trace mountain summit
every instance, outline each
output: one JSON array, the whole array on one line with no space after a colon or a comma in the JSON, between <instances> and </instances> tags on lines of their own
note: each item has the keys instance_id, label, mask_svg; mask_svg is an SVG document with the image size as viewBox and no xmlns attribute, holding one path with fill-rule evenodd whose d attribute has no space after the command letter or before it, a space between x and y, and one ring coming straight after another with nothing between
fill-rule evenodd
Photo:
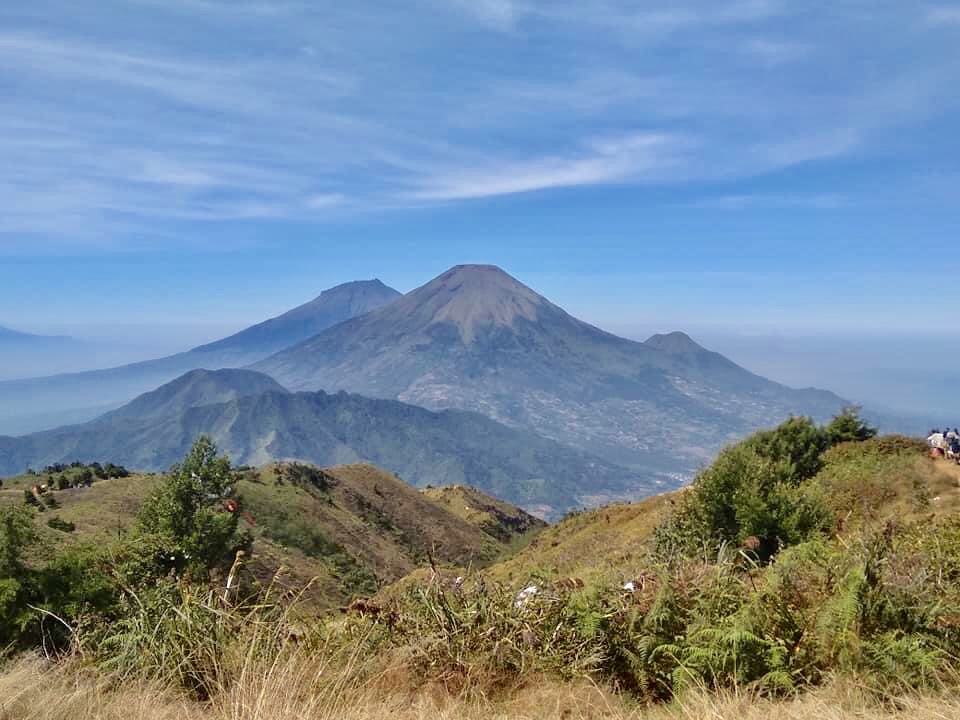
<instances>
[{"instance_id":1,"label":"mountain summit","mask_svg":"<svg viewBox=\"0 0 960 720\"><path fill-rule=\"evenodd\" d=\"M645 344L672 355L696 354L697 353L707 352L704 348L694 341L690 336L682 332L677 331L665 334L655 334L646 340Z\"/></svg>"},{"instance_id":2,"label":"mountain summit","mask_svg":"<svg viewBox=\"0 0 960 720\"><path fill-rule=\"evenodd\" d=\"M192 371L148 393L143 394L118 410L106 414L106 418L142 419L160 417L172 417L191 408L230 402L240 398L252 396L267 392L286 393L285 389L270 377L249 370L225 369L211 371L202 369Z\"/></svg>"},{"instance_id":3,"label":"mountain summit","mask_svg":"<svg viewBox=\"0 0 960 720\"><path fill-rule=\"evenodd\" d=\"M536 321L538 308L544 303L543 298L496 266L488 265L458 265L411 293L402 301L409 308L416 311L409 316L415 321L429 325L449 324L457 328L464 343L470 343L481 333L497 327L514 327L517 320Z\"/></svg>"},{"instance_id":4,"label":"mountain summit","mask_svg":"<svg viewBox=\"0 0 960 720\"><path fill-rule=\"evenodd\" d=\"M794 390L758 377L718 354L705 350L681 333L653 337L646 344L621 338L577 319L497 267L484 265L458 265L385 307L343 323L252 366L293 390L344 390L421 405L433 410L456 409L477 411L511 425L530 428L543 435L651 473L679 467L692 470L725 443L757 427L773 424L792 412L824 417L838 410L844 401L829 393Z\"/></svg>"},{"instance_id":5,"label":"mountain summit","mask_svg":"<svg viewBox=\"0 0 960 720\"><path fill-rule=\"evenodd\" d=\"M387 286L378 279L348 282L323 291L318 297L278 316L267 320L221 340L195 348L192 352L205 353L228 351L239 351L267 355L302 341L344 320L367 313L400 297L401 293Z\"/></svg>"}]
</instances>

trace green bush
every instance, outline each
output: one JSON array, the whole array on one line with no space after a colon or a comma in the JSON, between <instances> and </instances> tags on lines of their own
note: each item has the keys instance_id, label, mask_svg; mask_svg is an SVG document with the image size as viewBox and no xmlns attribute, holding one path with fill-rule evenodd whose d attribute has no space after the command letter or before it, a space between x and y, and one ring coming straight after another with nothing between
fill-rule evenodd
<instances>
[{"instance_id":1,"label":"green bush","mask_svg":"<svg viewBox=\"0 0 960 720\"><path fill-rule=\"evenodd\" d=\"M824 429L830 445L834 445L844 442L861 442L877 436L877 429L868 425L859 415L860 407L851 406L846 408L829 423Z\"/></svg>"},{"instance_id":2,"label":"green bush","mask_svg":"<svg viewBox=\"0 0 960 720\"><path fill-rule=\"evenodd\" d=\"M755 433L743 441L723 450L713 464L698 475L680 509L656 531L659 558L668 560L679 555L708 554L725 544L742 545L762 561L768 560L782 548L811 539L833 527L835 518L823 483L813 480L824 469L826 452L837 443L855 443L855 448L877 433L860 419L857 408L848 408L822 428L808 418L792 417L774 429Z\"/></svg>"},{"instance_id":3,"label":"green bush","mask_svg":"<svg viewBox=\"0 0 960 720\"><path fill-rule=\"evenodd\" d=\"M832 526L833 519L817 486L802 478L793 459L775 458L770 443L766 446L767 456L761 454L754 443L747 442L723 450L712 466L698 476L677 517L672 518L656 533L659 557L668 560L677 554L708 553L725 544L745 545L762 560L770 559L781 547L804 541Z\"/></svg>"},{"instance_id":4,"label":"green bush","mask_svg":"<svg viewBox=\"0 0 960 720\"><path fill-rule=\"evenodd\" d=\"M821 454L831 445L826 429L817 426L811 419L803 417L792 417L774 429L758 432L743 441L742 445L754 451L762 458L777 466L784 480L796 484L813 477L822 467Z\"/></svg>"},{"instance_id":5,"label":"green bush","mask_svg":"<svg viewBox=\"0 0 960 720\"><path fill-rule=\"evenodd\" d=\"M244 543L237 535L239 511L229 512L225 506L226 499L231 495L234 478L229 461L225 456L219 456L215 444L207 436L200 436L183 462L173 467L164 481L144 502L138 517L139 533L156 536L160 541L155 560L161 574L171 571L205 579L211 569L229 564L234 554Z\"/></svg>"}]
</instances>

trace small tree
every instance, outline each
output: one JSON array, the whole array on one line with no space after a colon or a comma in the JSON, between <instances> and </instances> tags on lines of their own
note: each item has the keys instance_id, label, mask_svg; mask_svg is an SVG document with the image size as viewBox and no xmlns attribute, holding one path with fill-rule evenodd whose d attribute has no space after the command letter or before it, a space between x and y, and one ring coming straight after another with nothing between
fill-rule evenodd
<instances>
[{"instance_id":1,"label":"small tree","mask_svg":"<svg viewBox=\"0 0 960 720\"><path fill-rule=\"evenodd\" d=\"M25 507L0 507L0 648L17 640L20 632L29 620L26 595L29 591L31 574L24 562L24 556L27 549L36 539L36 534L30 513Z\"/></svg>"},{"instance_id":2,"label":"small tree","mask_svg":"<svg viewBox=\"0 0 960 720\"><path fill-rule=\"evenodd\" d=\"M796 483L812 478L822 467L821 453L830 447L826 432L808 417L791 417L774 429L755 433L744 441L744 445L755 451L761 457L781 466L785 475L784 479Z\"/></svg>"},{"instance_id":3,"label":"small tree","mask_svg":"<svg viewBox=\"0 0 960 720\"><path fill-rule=\"evenodd\" d=\"M26 548L36 540L36 534L30 513L26 508L10 506L0 508L0 578L15 577L24 573L23 555Z\"/></svg>"},{"instance_id":4,"label":"small tree","mask_svg":"<svg viewBox=\"0 0 960 720\"><path fill-rule=\"evenodd\" d=\"M232 492L230 486L233 476L228 458L219 455L216 446L208 436L200 436L182 463L171 468L166 481L146 499L138 518L140 532L159 537L161 551L159 561L163 567L197 576L206 574L210 570L224 564L240 543L237 537L238 513L225 511L224 498Z\"/></svg>"},{"instance_id":5,"label":"small tree","mask_svg":"<svg viewBox=\"0 0 960 720\"><path fill-rule=\"evenodd\" d=\"M844 442L861 442L875 437L878 432L877 428L869 426L860 416L861 407L855 406L848 406L841 411L824 429L831 446Z\"/></svg>"},{"instance_id":6,"label":"small tree","mask_svg":"<svg viewBox=\"0 0 960 720\"><path fill-rule=\"evenodd\" d=\"M807 540L830 527L832 518L816 485L810 481L823 464L819 456L828 445L825 432L808 418L791 418L775 429L756 433L740 443L724 449L713 464L698 475L678 514L662 527L657 536L658 547L663 555L691 553L718 543L749 544L761 560L768 560L782 547Z\"/></svg>"}]
</instances>

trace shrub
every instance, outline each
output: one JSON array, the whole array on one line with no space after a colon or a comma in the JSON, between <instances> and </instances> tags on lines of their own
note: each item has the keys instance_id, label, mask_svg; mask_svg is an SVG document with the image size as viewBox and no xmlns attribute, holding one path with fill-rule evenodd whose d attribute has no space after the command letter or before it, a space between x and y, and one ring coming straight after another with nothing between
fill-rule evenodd
<instances>
[{"instance_id":1,"label":"shrub","mask_svg":"<svg viewBox=\"0 0 960 720\"><path fill-rule=\"evenodd\" d=\"M782 547L806 541L831 528L835 521L832 510L839 509L829 499L823 483L813 480L825 467L831 447L852 445L856 454L861 444L873 438L877 431L860 420L858 407L845 408L827 426L819 427L810 418L792 417L774 429L755 433L740 443L724 449L713 464L698 475L680 509L658 528L655 540L659 557L666 560L676 556L708 552L725 543L744 544L761 560L768 560Z\"/></svg>"},{"instance_id":2,"label":"shrub","mask_svg":"<svg viewBox=\"0 0 960 720\"><path fill-rule=\"evenodd\" d=\"M750 441L725 449L711 467L699 474L678 515L668 521L656 534L659 557L668 560L677 553L688 555L728 543L742 545L750 539L751 549L762 560L768 559L783 546L801 542L831 527L833 520L817 487L802 478L794 458L777 450L778 438L767 435L758 442ZM801 458L810 468L809 458Z\"/></svg>"},{"instance_id":3,"label":"shrub","mask_svg":"<svg viewBox=\"0 0 960 720\"><path fill-rule=\"evenodd\" d=\"M834 445L844 442L861 442L877 436L877 429L868 425L860 416L860 408L856 406L850 406L843 409L824 429L829 444Z\"/></svg>"},{"instance_id":4,"label":"shrub","mask_svg":"<svg viewBox=\"0 0 960 720\"><path fill-rule=\"evenodd\" d=\"M30 512L25 508L12 506L4 507L0 506L0 648L9 644L19 643L23 631L30 619L30 611L28 607L30 597L32 573L27 566L25 560L29 548L37 539Z\"/></svg>"},{"instance_id":5,"label":"shrub","mask_svg":"<svg viewBox=\"0 0 960 720\"><path fill-rule=\"evenodd\" d=\"M160 538L160 553L155 557L158 568L164 572L168 570L204 578L211 569L229 563L234 553L243 543L237 536L239 502L231 513L224 506L225 498L231 495L233 476L228 458L218 455L216 445L207 436L200 436L181 465L174 466L163 483L145 500L138 517L139 532Z\"/></svg>"},{"instance_id":6,"label":"shrub","mask_svg":"<svg viewBox=\"0 0 960 720\"><path fill-rule=\"evenodd\" d=\"M821 468L821 453L829 447L830 442L826 431L815 424L811 419L803 417L792 417L773 430L757 432L741 443L756 452L760 457L779 467L784 480L795 484L813 477Z\"/></svg>"}]
</instances>

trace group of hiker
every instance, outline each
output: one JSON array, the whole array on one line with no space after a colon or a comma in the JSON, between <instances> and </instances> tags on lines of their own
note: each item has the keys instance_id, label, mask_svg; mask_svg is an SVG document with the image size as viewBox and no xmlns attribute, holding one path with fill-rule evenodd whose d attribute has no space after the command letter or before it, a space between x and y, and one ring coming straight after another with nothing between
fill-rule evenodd
<instances>
[{"instance_id":1,"label":"group of hiker","mask_svg":"<svg viewBox=\"0 0 960 720\"><path fill-rule=\"evenodd\" d=\"M932 452L960 462L960 432L957 428L940 430L935 428L931 430L927 440Z\"/></svg>"}]
</instances>

